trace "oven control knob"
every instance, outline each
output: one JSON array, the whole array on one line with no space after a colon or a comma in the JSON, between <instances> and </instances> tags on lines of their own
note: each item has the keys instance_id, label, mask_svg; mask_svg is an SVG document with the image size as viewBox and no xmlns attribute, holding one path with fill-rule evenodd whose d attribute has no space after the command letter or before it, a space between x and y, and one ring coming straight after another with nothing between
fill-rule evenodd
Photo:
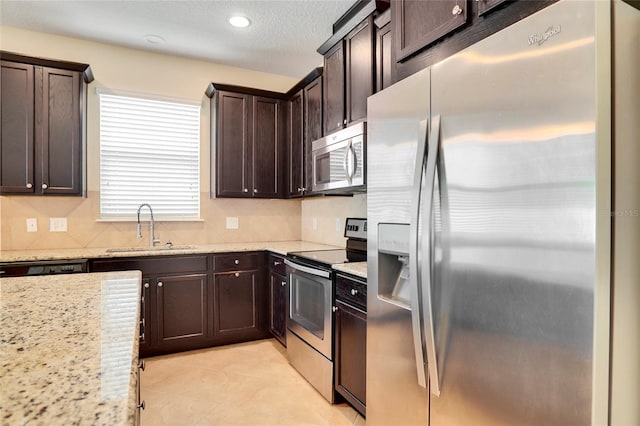
<instances>
[{"instance_id":1,"label":"oven control knob","mask_svg":"<svg viewBox=\"0 0 640 426\"><path fill-rule=\"evenodd\" d=\"M356 295L358 294L358 290L356 289L352 289L351 291L351 295L355 296Z\"/></svg>"},{"instance_id":2,"label":"oven control knob","mask_svg":"<svg viewBox=\"0 0 640 426\"><path fill-rule=\"evenodd\" d=\"M334 313L338 311L338 307L337 306L333 306L332 309L332 310Z\"/></svg>"}]
</instances>

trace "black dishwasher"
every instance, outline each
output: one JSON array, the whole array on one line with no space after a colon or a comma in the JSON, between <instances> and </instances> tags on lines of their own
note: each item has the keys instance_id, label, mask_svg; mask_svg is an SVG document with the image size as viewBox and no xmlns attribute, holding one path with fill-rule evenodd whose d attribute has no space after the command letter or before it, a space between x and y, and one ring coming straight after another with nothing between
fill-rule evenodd
<instances>
[{"instance_id":1,"label":"black dishwasher","mask_svg":"<svg viewBox=\"0 0 640 426\"><path fill-rule=\"evenodd\" d=\"M43 275L68 274L73 273L83 273L87 272L88 259L72 259L70 260L36 261L14 262L4 262L0 263L0 277L13 277Z\"/></svg>"}]
</instances>

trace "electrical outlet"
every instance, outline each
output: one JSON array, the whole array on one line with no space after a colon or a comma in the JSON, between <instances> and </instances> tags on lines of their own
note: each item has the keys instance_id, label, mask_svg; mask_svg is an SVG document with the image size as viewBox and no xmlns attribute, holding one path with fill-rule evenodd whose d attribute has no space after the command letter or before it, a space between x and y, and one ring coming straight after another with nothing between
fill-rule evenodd
<instances>
[{"instance_id":1,"label":"electrical outlet","mask_svg":"<svg viewBox=\"0 0 640 426\"><path fill-rule=\"evenodd\" d=\"M226 228L229 229L238 229L239 227L239 222L238 217L227 217L226 220Z\"/></svg>"},{"instance_id":2,"label":"electrical outlet","mask_svg":"<svg viewBox=\"0 0 640 426\"><path fill-rule=\"evenodd\" d=\"M66 216L61 218L50 218L50 232L67 232L67 220Z\"/></svg>"},{"instance_id":3,"label":"electrical outlet","mask_svg":"<svg viewBox=\"0 0 640 426\"><path fill-rule=\"evenodd\" d=\"M336 232L340 232L341 228L341 220L338 218L336 218L335 221L335 228Z\"/></svg>"},{"instance_id":4,"label":"electrical outlet","mask_svg":"<svg viewBox=\"0 0 640 426\"><path fill-rule=\"evenodd\" d=\"M35 218L27 218L26 221L26 226L27 232L37 232L37 219Z\"/></svg>"},{"instance_id":5,"label":"electrical outlet","mask_svg":"<svg viewBox=\"0 0 640 426\"><path fill-rule=\"evenodd\" d=\"M318 222L316 217L313 217L312 220L312 230L316 231L318 227Z\"/></svg>"}]
</instances>

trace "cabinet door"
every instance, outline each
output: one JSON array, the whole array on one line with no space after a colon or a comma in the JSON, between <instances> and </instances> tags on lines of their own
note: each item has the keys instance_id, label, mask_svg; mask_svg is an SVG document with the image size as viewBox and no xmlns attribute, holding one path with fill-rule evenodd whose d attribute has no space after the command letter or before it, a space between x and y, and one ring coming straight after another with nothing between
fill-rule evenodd
<instances>
[{"instance_id":1,"label":"cabinet door","mask_svg":"<svg viewBox=\"0 0 640 426\"><path fill-rule=\"evenodd\" d=\"M280 101L275 99L253 96L253 121L252 144L253 185L252 189L254 197L277 198L281 196L282 182L281 164L279 160L281 156L280 137L281 128L280 124L281 108Z\"/></svg>"},{"instance_id":2,"label":"cabinet door","mask_svg":"<svg viewBox=\"0 0 640 426\"><path fill-rule=\"evenodd\" d=\"M349 33L345 39L346 47L346 113L347 125L360 120L366 119L367 111L367 98L374 93L374 61L375 55L374 48L374 41L373 18L371 15Z\"/></svg>"},{"instance_id":3,"label":"cabinet door","mask_svg":"<svg viewBox=\"0 0 640 426\"><path fill-rule=\"evenodd\" d=\"M36 163L40 166L36 170L36 176L41 185L42 194L50 194L82 195L82 164L83 164L81 108L80 104L82 83L80 73L76 72L49 68L36 67L36 105L41 105L36 111Z\"/></svg>"},{"instance_id":4,"label":"cabinet door","mask_svg":"<svg viewBox=\"0 0 640 426\"><path fill-rule=\"evenodd\" d=\"M151 342L156 340L157 322L155 318L155 312L152 308L152 303L154 299L152 292L155 287L156 280L152 277L145 277L142 278L142 284L140 306L140 321L139 344L139 353L140 357L144 357L150 355L151 351Z\"/></svg>"},{"instance_id":5,"label":"cabinet door","mask_svg":"<svg viewBox=\"0 0 640 426\"><path fill-rule=\"evenodd\" d=\"M34 69L32 65L1 61L0 90L0 193L35 193L34 164Z\"/></svg>"},{"instance_id":6,"label":"cabinet door","mask_svg":"<svg viewBox=\"0 0 640 426\"><path fill-rule=\"evenodd\" d=\"M207 336L207 313L208 309L207 296L207 274L192 274L188 275L158 277L156 286L157 332L157 343L161 351L170 349L176 351L191 349L194 344L202 343Z\"/></svg>"},{"instance_id":7,"label":"cabinet door","mask_svg":"<svg viewBox=\"0 0 640 426\"><path fill-rule=\"evenodd\" d=\"M376 30L376 77L377 75L376 91L380 91L391 85L391 24L389 22Z\"/></svg>"},{"instance_id":8,"label":"cabinet door","mask_svg":"<svg viewBox=\"0 0 640 426\"><path fill-rule=\"evenodd\" d=\"M269 278L270 283L269 294L269 299L270 317L269 315L270 330L274 337L286 347L286 326L288 290L287 284L285 276L270 271Z\"/></svg>"},{"instance_id":9,"label":"cabinet door","mask_svg":"<svg viewBox=\"0 0 640 426\"><path fill-rule=\"evenodd\" d=\"M335 131L343 128L345 123L345 70L343 40L327 52L324 58L324 69L323 73L324 77L324 134L327 135Z\"/></svg>"},{"instance_id":10,"label":"cabinet door","mask_svg":"<svg viewBox=\"0 0 640 426\"><path fill-rule=\"evenodd\" d=\"M394 39L396 55L396 61L400 62L430 44L438 40L467 22L467 1L457 0L426 1L421 0L400 0L392 2L392 24L395 29Z\"/></svg>"},{"instance_id":11,"label":"cabinet door","mask_svg":"<svg viewBox=\"0 0 640 426\"><path fill-rule=\"evenodd\" d=\"M289 118L288 123L287 152L287 183L285 196L289 198L302 196L304 189L304 178L303 174L304 158L303 141L304 143L304 126L303 89L292 97L288 102L288 114Z\"/></svg>"},{"instance_id":12,"label":"cabinet door","mask_svg":"<svg viewBox=\"0 0 640 426\"><path fill-rule=\"evenodd\" d=\"M261 315L259 281L258 270L215 274L215 295L216 305L214 311L214 322L216 330L216 338L240 338L253 335L261 331L260 319Z\"/></svg>"},{"instance_id":13,"label":"cabinet door","mask_svg":"<svg viewBox=\"0 0 640 426\"><path fill-rule=\"evenodd\" d=\"M304 106L303 110L304 116L304 181L305 195L312 195L312 186L313 180L312 169L313 165L312 154L312 142L322 137L323 133L323 77L321 76L310 83L304 88Z\"/></svg>"},{"instance_id":14,"label":"cabinet door","mask_svg":"<svg viewBox=\"0 0 640 426\"><path fill-rule=\"evenodd\" d=\"M478 8L478 15L480 16L492 10L498 6L511 0L476 0Z\"/></svg>"},{"instance_id":15,"label":"cabinet door","mask_svg":"<svg viewBox=\"0 0 640 426\"><path fill-rule=\"evenodd\" d=\"M351 403L361 414L365 416L366 395L366 313L338 301L336 303L337 309L335 317L335 367L334 371L335 377L335 389Z\"/></svg>"},{"instance_id":16,"label":"cabinet door","mask_svg":"<svg viewBox=\"0 0 640 426\"><path fill-rule=\"evenodd\" d=\"M249 180L250 175L249 171L251 162L250 137L250 95L220 91L217 95L217 142L216 147L217 159L216 163L217 167L215 175L216 181L217 195L224 197L251 197L250 189L252 184Z\"/></svg>"}]
</instances>

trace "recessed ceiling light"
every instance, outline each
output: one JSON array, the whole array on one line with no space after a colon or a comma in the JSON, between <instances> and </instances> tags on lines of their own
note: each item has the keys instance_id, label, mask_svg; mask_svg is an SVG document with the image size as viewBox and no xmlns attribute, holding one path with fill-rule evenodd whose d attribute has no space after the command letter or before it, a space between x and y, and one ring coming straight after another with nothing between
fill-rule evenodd
<instances>
[{"instance_id":1,"label":"recessed ceiling light","mask_svg":"<svg viewBox=\"0 0 640 426\"><path fill-rule=\"evenodd\" d=\"M250 25L250 23L249 19L243 16L233 16L229 18L229 22L232 26L240 28L244 28Z\"/></svg>"}]
</instances>

